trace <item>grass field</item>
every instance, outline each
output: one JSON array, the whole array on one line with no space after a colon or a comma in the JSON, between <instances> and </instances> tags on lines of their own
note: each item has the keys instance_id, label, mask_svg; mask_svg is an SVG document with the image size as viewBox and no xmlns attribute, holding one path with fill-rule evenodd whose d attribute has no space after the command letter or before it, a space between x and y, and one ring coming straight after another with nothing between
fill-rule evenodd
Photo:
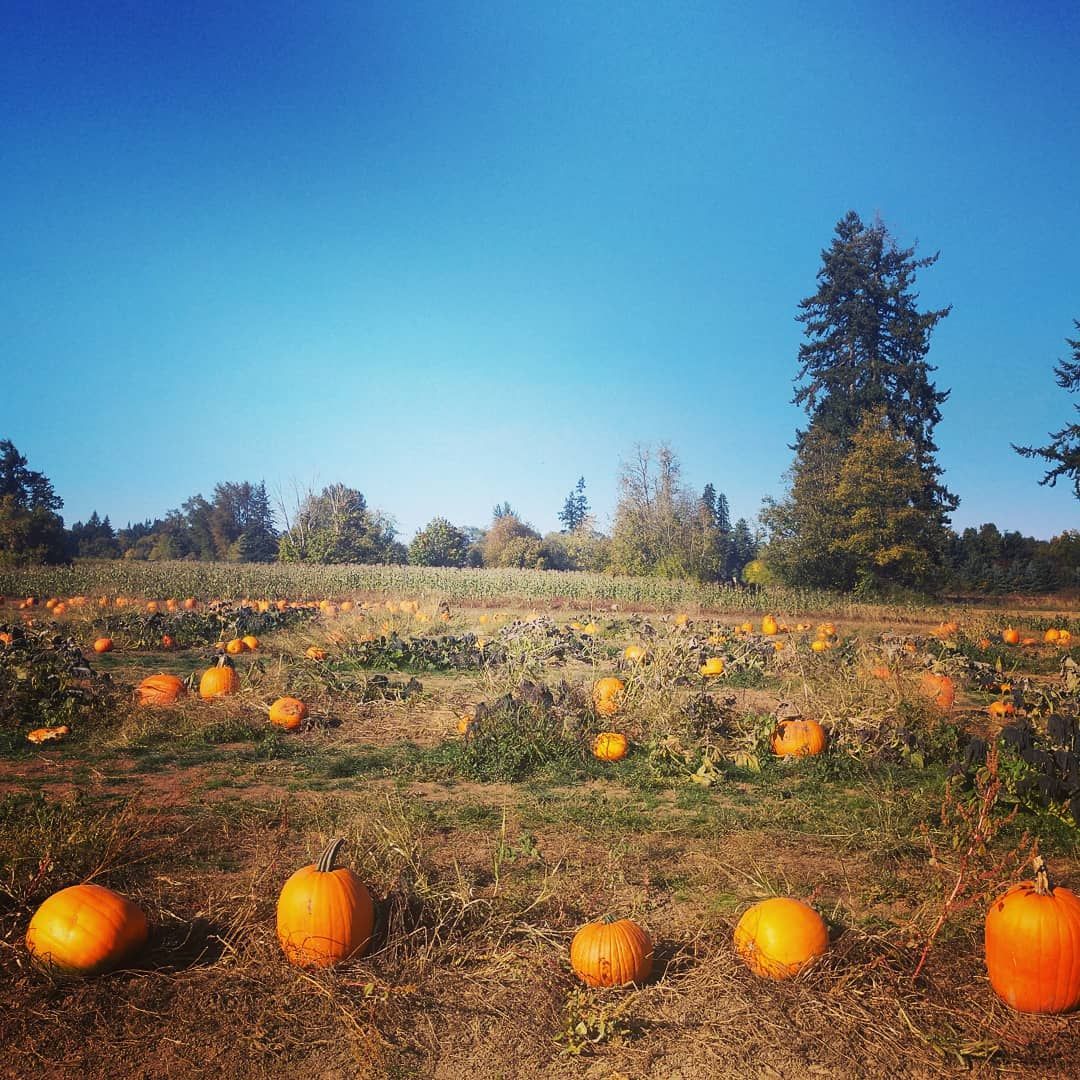
<instances>
[{"instance_id":1,"label":"grass field","mask_svg":"<svg viewBox=\"0 0 1080 1080\"><path fill-rule=\"evenodd\" d=\"M991 703L1012 704L1042 750L1051 750L1080 702L1079 649L1042 640L1052 626L1080 638L1080 619L1062 603L944 609L858 605L808 593L712 594L682 585L558 575L373 568L221 568L108 564L0 581L8 597L41 596L35 607L0 606L0 691L0 964L9 1002L0 1019L1 1076L751 1077L1080 1076L1080 1017L1016 1014L992 992L983 959L982 924L991 899L1021 877L1036 845L1062 884L1080 892L1080 855L1067 772L1047 778L996 735L1017 717L989 715ZM275 938L275 903L284 880L335 838L376 901L376 924L369 954L328 971L290 967ZM151 924L150 946L119 971L79 981L55 978L33 963L23 940L33 911L55 890L88 879L122 892L143 907ZM731 948L734 925L750 903L776 894L801 898L827 920L829 951L792 981L756 978ZM654 975L640 987L588 990L570 970L568 944L580 925L610 912L635 918L655 940ZM135 705L131 689L149 673L171 671L195 686L223 641L247 631L259 637L258 649L236 655L237 694L154 709ZM779 719L817 718L829 739L820 757L777 759L769 745ZM303 699L311 715L294 733L269 726L266 707L285 692ZM602 727L627 733L631 750L621 762L598 762L588 748ZM590 688L610 674L626 683L619 713L598 717ZM922 686L927 671L950 676L958 696L941 710ZM25 734L50 722L70 725L66 741L35 748ZM335 601L323 608L238 605L242 598ZM698 668L709 655L724 659L724 675L705 680ZM43 606L48 596L79 598L57 616ZM165 600L198 597L196 611L168 611ZM787 624L777 635L762 634L762 612ZM643 665L622 658L629 643L646 650ZM1030 645L1007 645L1001 632L1011 625ZM98 656L92 642L107 634L115 647Z\"/></svg>"}]
</instances>

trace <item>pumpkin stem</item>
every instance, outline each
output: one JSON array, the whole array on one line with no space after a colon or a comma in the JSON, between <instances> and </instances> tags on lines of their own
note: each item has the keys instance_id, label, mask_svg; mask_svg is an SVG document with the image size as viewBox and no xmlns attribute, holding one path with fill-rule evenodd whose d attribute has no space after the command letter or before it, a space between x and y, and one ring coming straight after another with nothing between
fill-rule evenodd
<instances>
[{"instance_id":1,"label":"pumpkin stem","mask_svg":"<svg viewBox=\"0 0 1080 1080\"><path fill-rule=\"evenodd\" d=\"M341 848L345 842L345 838L336 838L331 840L320 856L316 868L318 872L329 873L333 868L333 864Z\"/></svg>"},{"instance_id":2,"label":"pumpkin stem","mask_svg":"<svg viewBox=\"0 0 1080 1080\"><path fill-rule=\"evenodd\" d=\"M1035 891L1037 895L1052 895L1054 890L1054 885L1049 873L1046 863L1042 856L1035 856L1033 863L1033 867L1036 875L1035 882Z\"/></svg>"},{"instance_id":3,"label":"pumpkin stem","mask_svg":"<svg viewBox=\"0 0 1080 1080\"><path fill-rule=\"evenodd\" d=\"M611 925L619 921L620 917L608 912L599 921L605 925Z\"/></svg>"}]
</instances>

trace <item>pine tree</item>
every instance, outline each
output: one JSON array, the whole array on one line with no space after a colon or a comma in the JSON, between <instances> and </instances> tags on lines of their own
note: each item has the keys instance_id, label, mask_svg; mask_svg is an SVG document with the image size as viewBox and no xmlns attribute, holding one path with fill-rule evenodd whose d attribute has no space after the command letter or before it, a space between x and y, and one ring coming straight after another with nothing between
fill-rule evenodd
<instances>
[{"instance_id":1,"label":"pine tree","mask_svg":"<svg viewBox=\"0 0 1080 1080\"><path fill-rule=\"evenodd\" d=\"M584 494L585 484L584 477L580 477L575 488L569 493L563 507L557 517L564 524L563 532L572 532L578 529L586 522L590 509L588 501Z\"/></svg>"},{"instance_id":2,"label":"pine tree","mask_svg":"<svg viewBox=\"0 0 1080 1080\"><path fill-rule=\"evenodd\" d=\"M1063 476L1072 478L1074 494L1080 500L1080 423L1071 423L1056 432L1050 433L1051 442L1042 448L1012 446L1019 453L1027 458L1039 457L1053 464L1039 483L1043 485L1055 486L1057 479ZM1073 359L1059 362L1055 367L1056 383L1070 393L1080 392L1080 339L1065 339L1073 351ZM1074 320L1075 327L1080 331L1080 320ZM1074 407L1080 412L1080 403Z\"/></svg>"},{"instance_id":3,"label":"pine tree","mask_svg":"<svg viewBox=\"0 0 1080 1080\"><path fill-rule=\"evenodd\" d=\"M810 423L797 434L789 495L779 503L767 500L761 517L771 531L767 563L788 582L848 588L858 580L902 579L909 584L928 580L943 558L948 515L959 502L943 485L932 434L949 391L938 391L929 376L935 369L927 361L931 332L952 308L918 311L915 273L933 265L939 257L915 258L913 248L899 249L881 220L867 227L853 210L837 224L832 245L823 252L817 292L799 304L806 339L800 347L794 402L804 407ZM904 555L891 564L873 531L881 524L884 498L853 474L856 469L878 463L875 456L903 461L903 495L889 493L902 501L884 515ZM924 560L906 548L911 535L928 544ZM845 471L845 461L858 448L859 453ZM852 532L855 514L862 525Z\"/></svg>"},{"instance_id":4,"label":"pine tree","mask_svg":"<svg viewBox=\"0 0 1080 1080\"><path fill-rule=\"evenodd\" d=\"M948 398L948 391L938 391L929 376L936 369L926 362L932 330L952 307L920 312L917 307L918 294L913 291L916 272L934 265L939 255L915 259L914 248L899 249L881 220L867 227L853 210L838 222L831 247L823 252L817 292L799 303L806 339L800 347L795 403L804 406L812 426L837 436L845 452L869 409L882 408L892 428L912 440L923 479L922 510L940 515L955 509L959 501L940 484L941 469L936 465L933 429L941 418L939 406ZM806 432L798 432L796 450L801 448Z\"/></svg>"}]
</instances>

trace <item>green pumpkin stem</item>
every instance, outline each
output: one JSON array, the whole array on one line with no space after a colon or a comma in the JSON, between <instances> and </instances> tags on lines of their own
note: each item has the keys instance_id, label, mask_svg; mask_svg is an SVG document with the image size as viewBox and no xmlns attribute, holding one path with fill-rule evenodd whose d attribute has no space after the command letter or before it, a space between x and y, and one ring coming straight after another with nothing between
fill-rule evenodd
<instances>
[{"instance_id":1,"label":"green pumpkin stem","mask_svg":"<svg viewBox=\"0 0 1080 1080\"><path fill-rule=\"evenodd\" d=\"M599 921L605 925L611 925L621 920L619 916L607 912Z\"/></svg>"},{"instance_id":2,"label":"green pumpkin stem","mask_svg":"<svg viewBox=\"0 0 1080 1080\"><path fill-rule=\"evenodd\" d=\"M1054 885L1049 873L1046 863L1042 856L1035 856L1033 862L1033 866L1035 873L1035 891L1037 895L1052 895L1054 890Z\"/></svg>"},{"instance_id":3,"label":"green pumpkin stem","mask_svg":"<svg viewBox=\"0 0 1080 1080\"><path fill-rule=\"evenodd\" d=\"M316 868L318 872L329 873L333 868L333 864L341 848L345 842L345 838L336 838L331 840L320 856Z\"/></svg>"}]
</instances>

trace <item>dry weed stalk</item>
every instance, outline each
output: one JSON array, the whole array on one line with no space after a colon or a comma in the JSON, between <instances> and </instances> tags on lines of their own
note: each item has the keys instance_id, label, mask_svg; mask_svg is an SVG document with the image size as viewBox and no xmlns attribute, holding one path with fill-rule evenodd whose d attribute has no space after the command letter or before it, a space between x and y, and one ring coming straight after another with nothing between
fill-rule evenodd
<instances>
[{"instance_id":1,"label":"dry weed stalk","mask_svg":"<svg viewBox=\"0 0 1080 1080\"><path fill-rule=\"evenodd\" d=\"M997 857L991 857L989 849L995 837L1016 818L1019 806L1004 816L994 814L1003 785L999 772L999 754L996 742L991 741L987 750L985 764L973 777L974 797L966 800L957 793L961 777L950 778L941 806L940 823L950 847L946 848L935 840L925 824L922 831L930 853L929 863L932 867L943 870L952 878L952 884L924 944L911 981L917 981L938 935L952 916L982 900L988 890L998 884L1007 864L1025 862L1032 855L1030 836L1026 831L1015 846ZM953 852L961 853L955 864L949 861Z\"/></svg>"}]
</instances>

